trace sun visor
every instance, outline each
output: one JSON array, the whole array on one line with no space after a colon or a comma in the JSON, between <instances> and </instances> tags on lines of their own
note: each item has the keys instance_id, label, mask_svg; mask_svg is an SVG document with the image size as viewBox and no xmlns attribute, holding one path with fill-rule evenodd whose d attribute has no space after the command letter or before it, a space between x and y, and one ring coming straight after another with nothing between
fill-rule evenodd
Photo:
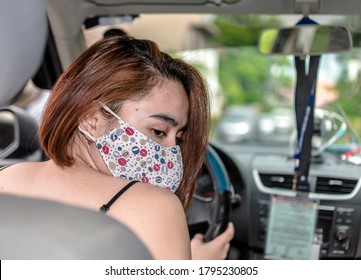
<instances>
[{"instance_id":1,"label":"sun visor","mask_svg":"<svg viewBox=\"0 0 361 280\"><path fill-rule=\"evenodd\" d=\"M1 41L0 48L0 106L7 105L16 95L20 91L27 81L30 78L35 74L42 60L47 36L47 19L46 15L45 4L43 0L0 0L0 7L1 14L0 21L1 31L0 32Z\"/></svg>"}]
</instances>

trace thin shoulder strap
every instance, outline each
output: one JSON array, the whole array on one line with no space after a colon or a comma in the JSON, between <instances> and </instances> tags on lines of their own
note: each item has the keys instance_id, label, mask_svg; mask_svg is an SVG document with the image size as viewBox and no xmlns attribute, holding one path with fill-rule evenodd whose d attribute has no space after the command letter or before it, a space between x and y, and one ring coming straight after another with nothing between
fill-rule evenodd
<instances>
[{"instance_id":1,"label":"thin shoulder strap","mask_svg":"<svg viewBox=\"0 0 361 280\"><path fill-rule=\"evenodd\" d=\"M1 171L10 166L11 165L6 165L8 166L4 166L0 167L0 171Z\"/></svg>"},{"instance_id":2,"label":"thin shoulder strap","mask_svg":"<svg viewBox=\"0 0 361 280\"><path fill-rule=\"evenodd\" d=\"M136 183L140 181L132 181L129 183L118 192L108 203L103 205L100 209L100 211L106 213L110 208L113 203L127 190Z\"/></svg>"}]
</instances>

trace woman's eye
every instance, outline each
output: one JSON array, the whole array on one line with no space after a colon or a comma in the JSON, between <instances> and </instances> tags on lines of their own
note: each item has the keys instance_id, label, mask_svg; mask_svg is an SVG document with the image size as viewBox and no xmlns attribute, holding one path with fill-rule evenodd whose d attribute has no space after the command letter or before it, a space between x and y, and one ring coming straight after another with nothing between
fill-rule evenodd
<instances>
[{"instance_id":1,"label":"woman's eye","mask_svg":"<svg viewBox=\"0 0 361 280\"><path fill-rule=\"evenodd\" d=\"M166 134L162 131L155 129L153 129L153 133L159 138L166 136Z\"/></svg>"}]
</instances>

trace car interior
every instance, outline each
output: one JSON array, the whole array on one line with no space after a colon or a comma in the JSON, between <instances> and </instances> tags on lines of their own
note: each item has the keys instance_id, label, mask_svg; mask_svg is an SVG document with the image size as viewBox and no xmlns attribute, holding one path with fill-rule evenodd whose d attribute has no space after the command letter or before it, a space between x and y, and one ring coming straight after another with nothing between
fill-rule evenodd
<instances>
[{"instance_id":1,"label":"car interior","mask_svg":"<svg viewBox=\"0 0 361 280\"><path fill-rule=\"evenodd\" d=\"M360 135L361 111L356 99L360 89L361 65L361 4L354 0L164 0L57 0L15 1L7 0L0 4L0 22L6 27L13 17L22 19L1 31L7 42L0 50L1 71L0 80L0 167L23 161L40 161L46 159L36 140L38 121L29 111L35 100L28 92L47 95L63 70L91 44L112 32L125 32L135 37L155 40L164 51L183 58L197 66L207 79L212 97L212 127L206 160L197 180L197 187L187 217L190 236L198 232L205 234L207 241L221 233L229 221L235 225L235 233L227 259L232 260L291 259L349 260L361 258L361 176ZM94 221L108 225L117 243L125 242L115 237L119 232L137 248L132 254L116 252L111 248L111 242L103 248L81 248L79 254L56 254L65 243L58 242L53 253L39 251L37 255L16 255L8 249L9 239L16 231L14 225L29 221L29 211L13 209L7 217L0 216L0 258L73 258L150 259L149 253L126 228L102 217ZM50 222L43 214L43 206L54 214L58 211L74 211L90 220L94 215L80 209L69 209L65 206L4 196L0 196L0 208L7 209L21 204L42 216L31 215L31 219L36 218L36 224ZM70 220L66 227L79 231L67 237L70 245L90 224L74 226L75 221ZM337 75L337 84L332 84L323 77ZM351 70L356 74L345 74L341 70ZM283 239L295 239L285 245ZM260 113L260 103L267 111ZM37 230L30 237L39 236ZM57 235L48 241L55 242ZM24 90L30 85L31 91Z\"/></svg>"}]
</instances>

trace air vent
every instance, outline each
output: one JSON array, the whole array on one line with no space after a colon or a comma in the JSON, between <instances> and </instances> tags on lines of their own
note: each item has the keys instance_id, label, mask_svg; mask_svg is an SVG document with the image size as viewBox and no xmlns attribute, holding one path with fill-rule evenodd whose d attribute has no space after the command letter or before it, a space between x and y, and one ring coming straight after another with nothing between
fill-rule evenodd
<instances>
[{"instance_id":1,"label":"air vent","mask_svg":"<svg viewBox=\"0 0 361 280\"><path fill-rule=\"evenodd\" d=\"M337 178L321 177L317 177L316 188L315 192L317 193L332 194L349 194L353 191L356 186L357 182L356 180L344 179Z\"/></svg>"},{"instance_id":2,"label":"air vent","mask_svg":"<svg viewBox=\"0 0 361 280\"><path fill-rule=\"evenodd\" d=\"M292 187L293 175L276 174L272 174L260 173L259 175L263 185L266 187L271 188L278 188L283 189L292 190Z\"/></svg>"}]
</instances>

